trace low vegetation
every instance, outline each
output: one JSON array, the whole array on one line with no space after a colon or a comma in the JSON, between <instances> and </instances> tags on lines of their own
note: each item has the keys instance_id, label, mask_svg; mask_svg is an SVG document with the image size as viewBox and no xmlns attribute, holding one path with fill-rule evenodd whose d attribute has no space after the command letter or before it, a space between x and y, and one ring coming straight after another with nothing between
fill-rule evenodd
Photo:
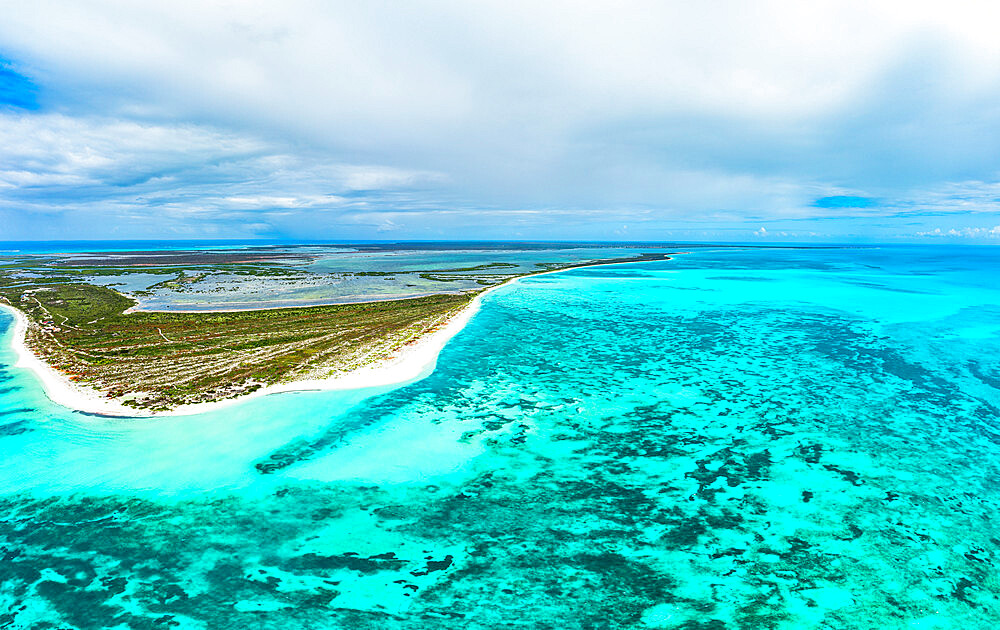
<instances>
[{"instance_id":1,"label":"low vegetation","mask_svg":"<svg viewBox=\"0 0 1000 630\"><path fill-rule=\"evenodd\" d=\"M444 293L423 297L341 305L226 312L189 313L130 311L136 300L110 288L80 282L84 274L101 277L124 275L138 270L75 263L11 257L0 268L0 299L22 310L30 320L25 342L49 365L127 405L152 411L235 397L278 382L333 376L386 358L425 333L436 329L470 302L477 291ZM310 272L251 257L246 263L233 263L234 254L212 258L199 253L188 255L187 266L145 266L139 272L167 276L146 290L133 290L133 295L143 295L154 289L183 293L212 274L299 277ZM501 262L449 269L410 271L424 279L446 283L461 279L489 287L520 275L598 264L666 259L666 254L642 254L634 257L575 263L538 263L533 273L502 273L517 266ZM155 256L135 251L133 256L144 263L164 262ZM395 272L361 271L352 275L390 275Z\"/></svg>"},{"instance_id":2,"label":"low vegetation","mask_svg":"<svg viewBox=\"0 0 1000 630\"><path fill-rule=\"evenodd\" d=\"M0 297L27 313L32 323L27 334L27 344L53 367L134 407L156 410L238 396L268 384L304 378L328 376L383 359L422 334L437 327L468 303L472 294L450 294L411 299L345 305L217 313L123 312L135 302L109 288L83 284L51 284L42 286L1 288Z\"/></svg>"}]
</instances>

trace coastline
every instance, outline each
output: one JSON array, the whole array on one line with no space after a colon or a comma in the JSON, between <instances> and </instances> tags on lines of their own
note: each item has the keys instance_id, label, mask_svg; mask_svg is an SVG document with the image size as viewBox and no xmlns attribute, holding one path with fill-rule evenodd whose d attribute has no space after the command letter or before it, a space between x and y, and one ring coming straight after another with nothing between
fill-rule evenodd
<instances>
[{"instance_id":1,"label":"coastline","mask_svg":"<svg viewBox=\"0 0 1000 630\"><path fill-rule=\"evenodd\" d=\"M439 355L447 342L461 331L481 307L482 298L492 292L522 279L561 272L586 266L607 266L621 264L633 264L637 261L592 264L540 272L516 277L482 291L438 329L423 335L399 349L395 355L371 365L360 367L338 375L320 379L306 379L269 385L247 394L223 400L179 406L166 411L153 411L125 406L117 401L108 399L97 389L71 381L67 376L44 362L25 343L28 321L27 316L14 306L0 302L0 306L13 314L15 318L12 347L18 357L14 367L32 371L39 380L46 395L52 402L75 411L102 416L125 418L146 418L193 415L214 411L252 399L279 393L306 391L330 391L400 385L426 377L433 372Z\"/></svg>"},{"instance_id":2,"label":"coastline","mask_svg":"<svg viewBox=\"0 0 1000 630\"><path fill-rule=\"evenodd\" d=\"M11 344L17 358L13 367L30 370L38 378L46 395L52 402L72 410L96 415L114 417L145 418L192 415L215 411L237 403L273 394L297 391L325 391L357 389L404 384L425 377L433 371L440 353L449 340L461 331L480 308L482 298L490 292L518 279L514 278L482 291L438 329L423 335L396 351L395 355L371 365L366 365L338 375L320 379L307 379L269 385L247 394L228 399L180 406L166 411L152 411L125 406L117 401L108 399L97 389L71 381L67 376L44 362L25 343L28 321L27 316L14 306L0 302L0 307L13 314L15 322Z\"/></svg>"}]
</instances>

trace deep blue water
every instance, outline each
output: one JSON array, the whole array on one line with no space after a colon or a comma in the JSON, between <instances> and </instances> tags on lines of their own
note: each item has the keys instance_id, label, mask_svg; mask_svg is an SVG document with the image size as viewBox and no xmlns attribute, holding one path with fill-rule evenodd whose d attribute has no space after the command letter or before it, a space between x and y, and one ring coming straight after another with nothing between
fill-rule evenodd
<instances>
[{"instance_id":1,"label":"deep blue water","mask_svg":"<svg viewBox=\"0 0 1000 630\"><path fill-rule=\"evenodd\" d=\"M212 414L152 421L87 417L49 404L31 374L12 368L7 331L0 359L0 627L383 628L995 628L1000 611L1000 248L889 247L810 250L697 250L665 262L585 268L520 280L489 295L471 324L446 347L432 376L403 387L376 391L286 394L250 401ZM11 322L0 312L0 331Z\"/></svg>"}]
</instances>

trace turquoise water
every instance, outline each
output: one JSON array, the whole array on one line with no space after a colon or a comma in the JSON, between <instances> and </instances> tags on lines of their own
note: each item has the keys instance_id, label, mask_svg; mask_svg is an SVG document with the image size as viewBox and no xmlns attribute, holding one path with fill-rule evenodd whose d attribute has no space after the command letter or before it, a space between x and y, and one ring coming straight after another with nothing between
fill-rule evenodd
<instances>
[{"instance_id":1,"label":"turquoise water","mask_svg":"<svg viewBox=\"0 0 1000 630\"><path fill-rule=\"evenodd\" d=\"M991 248L893 248L871 249L697 251L666 262L587 268L525 279L488 295L478 316L443 350L437 370L426 379L391 390L276 395L201 416L155 420L113 420L69 412L47 402L31 375L10 367L10 317L0 314L0 483L0 627L11 628L798 628L995 628L1000 617L1000 280L1000 252Z\"/></svg>"}]
</instances>

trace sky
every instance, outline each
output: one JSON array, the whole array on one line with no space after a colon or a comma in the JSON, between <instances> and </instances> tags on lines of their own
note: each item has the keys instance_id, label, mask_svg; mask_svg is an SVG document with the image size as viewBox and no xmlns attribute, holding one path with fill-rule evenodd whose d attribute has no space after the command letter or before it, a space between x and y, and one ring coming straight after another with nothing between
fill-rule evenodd
<instances>
[{"instance_id":1,"label":"sky","mask_svg":"<svg viewBox=\"0 0 1000 630\"><path fill-rule=\"evenodd\" d=\"M614 2L466 1L446 2L186 2L0 0L0 240L178 238L639 240L1000 243L1000 4L993 2Z\"/></svg>"}]
</instances>

